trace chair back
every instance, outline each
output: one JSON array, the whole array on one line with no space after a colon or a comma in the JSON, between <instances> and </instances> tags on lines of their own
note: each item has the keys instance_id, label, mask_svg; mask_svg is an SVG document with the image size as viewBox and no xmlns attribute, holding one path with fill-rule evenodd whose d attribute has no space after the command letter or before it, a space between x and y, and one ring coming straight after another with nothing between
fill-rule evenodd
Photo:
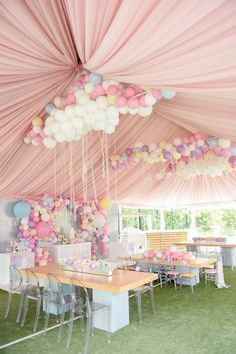
<instances>
[{"instance_id":1,"label":"chair back","mask_svg":"<svg viewBox=\"0 0 236 354\"><path fill-rule=\"evenodd\" d=\"M33 298L36 298L41 296L41 291L38 277L37 276L33 271L27 269L26 271L28 283L27 290L28 297L29 296Z\"/></svg>"},{"instance_id":2,"label":"chair back","mask_svg":"<svg viewBox=\"0 0 236 354\"><path fill-rule=\"evenodd\" d=\"M65 303L65 295L63 290L63 286L61 282L58 277L50 273L47 274L49 285L49 296L50 302L52 302L57 305L64 305Z\"/></svg>"},{"instance_id":3,"label":"chair back","mask_svg":"<svg viewBox=\"0 0 236 354\"><path fill-rule=\"evenodd\" d=\"M91 315L91 306L88 291L87 289L80 280L76 279L71 279L72 284L74 287L74 292L72 296L75 307L77 312L85 313L87 317L90 317Z\"/></svg>"},{"instance_id":4,"label":"chair back","mask_svg":"<svg viewBox=\"0 0 236 354\"><path fill-rule=\"evenodd\" d=\"M12 290L16 290L22 286L23 284L23 280L21 272L13 265L11 265L10 268L10 289Z\"/></svg>"}]
</instances>

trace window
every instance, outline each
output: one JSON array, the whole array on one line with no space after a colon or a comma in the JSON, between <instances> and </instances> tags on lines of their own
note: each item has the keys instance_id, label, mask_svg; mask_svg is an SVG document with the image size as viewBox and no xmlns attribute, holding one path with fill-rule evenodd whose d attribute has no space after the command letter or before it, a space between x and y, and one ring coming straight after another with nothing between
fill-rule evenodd
<instances>
[{"instance_id":1,"label":"window","mask_svg":"<svg viewBox=\"0 0 236 354\"><path fill-rule=\"evenodd\" d=\"M128 227L132 227L137 228L144 231L149 230L156 230L160 229L160 215L159 211L154 209L128 208L122 207L121 210L121 229L127 228Z\"/></svg>"},{"instance_id":2,"label":"window","mask_svg":"<svg viewBox=\"0 0 236 354\"><path fill-rule=\"evenodd\" d=\"M173 229L174 230L185 229L189 229L191 225L191 215L190 210L184 209L172 209L170 210L164 211L165 227L165 229L169 230Z\"/></svg>"}]
</instances>

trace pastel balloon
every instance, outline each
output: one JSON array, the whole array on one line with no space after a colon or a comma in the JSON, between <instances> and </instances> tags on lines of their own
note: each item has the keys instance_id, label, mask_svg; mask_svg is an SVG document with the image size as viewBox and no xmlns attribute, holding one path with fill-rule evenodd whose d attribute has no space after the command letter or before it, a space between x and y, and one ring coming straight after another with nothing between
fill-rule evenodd
<instances>
[{"instance_id":1,"label":"pastel balloon","mask_svg":"<svg viewBox=\"0 0 236 354\"><path fill-rule=\"evenodd\" d=\"M96 73L90 73L89 75L89 79L90 83L94 84L92 85L97 85L101 83L102 79L102 76Z\"/></svg>"},{"instance_id":2,"label":"pastel balloon","mask_svg":"<svg viewBox=\"0 0 236 354\"><path fill-rule=\"evenodd\" d=\"M28 202L24 201L20 201L15 204L13 208L13 212L16 217L23 218L27 218L30 214L31 210L31 206Z\"/></svg>"},{"instance_id":3,"label":"pastel balloon","mask_svg":"<svg viewBox=\"0 0 236 354\"><path fill-rule=\"evenodd\" d=\"M33 126L38 126L38 127L42 126L42 118L37 116L38 117L33 118L32 123Z\"/></svg>"},{"instance_id":4,"label":"pastel balloon","mask_svg":"<svg viewBox=\"0 0 236 354\"><path fill-rule=\"evenodd\" d=\"M37 236L40 238L45 238L49 236L50 234L51 229L49 223L42 221L38 223L35 228L37 232Z\"/></svg>"},{"instance_id":5,"label":"pastel balloon","mask_svg":"<svg viewBox=\"0 0 236 354\"><path fill-rule=\"evenodd\" d=\"M106 211L109 211L112 207L112 202L109 197L105 197L103 198L99 201L99 203L100 207Z\"/></svg>"},{"instance_id":6,"label":"pastel balloon","mask_svg":"<svg viewBox=\"0 0 236 354\"><path fill-rule=\"evenodd\" d=\"M167 90L161 90L161 94L163 98L168 99L173 99L171 98L175 97L176 93L175 91Z\"/></svg>"}]
</instances>

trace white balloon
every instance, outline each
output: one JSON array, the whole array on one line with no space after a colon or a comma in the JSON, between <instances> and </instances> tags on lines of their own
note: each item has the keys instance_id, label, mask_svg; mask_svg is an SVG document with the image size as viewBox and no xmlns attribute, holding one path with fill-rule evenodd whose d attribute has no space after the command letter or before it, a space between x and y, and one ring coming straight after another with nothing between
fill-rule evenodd
<instances>
[{"instance_id":1,"label":"white balloon","mask_svg":"<svg viewBox=\"0 0 236 354\"><path fill-rule=\"evenodd\" d=\"M66 113L65 115L65 111L63 110L58 110L55 115L55 119L60 122L63 122L67 120L68 119Z\"/></svg>"},{"instance_id":2,"label":"white balloon","mask_svg":"<svg viewBox=\"0 0 236 354\"><path fill-rule=\"evenodd\" d=\"M24 141L26 144L30 144L31 143L31 139L27 137L26 138L25 136Z\"/></svg>"},{"instance_id":3,"label":"white balloon","mask_svg":"<svg viewBox=\"0 0 236 354\"><path fill-rule=\"evenodd\" d=\"M71 120L71 123L72 127L77 128L82 128L84 126L84 122L83 122L82 118L76 117L75 118Z\"/></svg>"},{"instance_id":4,"label":"white balloon","mask_svg":"<svg viewBox=\"0 0 236 354\"><path fill-rule=\"evenodd\" d=\"M60 111L59 110L58 108L56 108L52 109L52 111L50 113L51 116L55 117L56 112Z\"/></svg>"},{"instance_id":5,"label":"white balloon","mask_svg":"<svg viewBox=\"0 0 236 354\"><path fill-rule=\"evenodd\" d=\"M90 100L88 96L86 95L81 95L78 99L78 103L82 105L86 105L89 101Z\"/></svg>"},{"instance_id":6,"label":"white balloon","mask_svg":"<svg viewBox=\"0 0 236 354\"><path fill-rule=\"evenodd\" d=\"M68 118L73 119L75 115L75 106L71 105L67 105L69 106L65 107L65 113Z\"/></svg>"},{"instance_id":7,"label":"white balloon","mask_svg":"<svg viewBox=\"0 0 236 354\"><path fill-rule=\"evenodd\" d=\"M32 143L31 141L32 145L37 146L39 145L39 142L37 140L33 139L32 138Z\"/></svg>"},{"instance_id":8,"label":"white balloon","mask_svg":"<svg viewBox=\"0 0 236 354\"><path fill-rule=\"evenodd\" d=\"M120 113L123 114L127 114L128 112L128 107L126 106L122 107L120 107L119 110Z\"/></svg>"},{"instance_id":9,"label":"white balloon","mask_svg":"<svg viewBox=\"0 0 236 354\"><path fill-rule=\"evenodd\" d=\"M40 133L41 129L42 128L38 126L34 126L32 130L33 130L33 132L37 134Z\"/></svg>"},{"instance_id":10,"label":"white balloon","mask_svg":"<svg viewBox=\"0 0 236 354\"><path fill-rule=\"evenodd\" d=\"M74 96L75 94L76 99L83 95L85 95L85 91L81 89L80 89L76 91L75 90Z\"/></svg>"},{"instance_id":11,"label":"white balloon","mask_svg":"<svg viewBox=\"0 0 236 354\"><path fill-rule=\"evenodd\" d=\"M100 109L105 110L108 106L108 102L106 97L104 96L100 96L96 99L97 107Z\"/></svg>"},{"instance_id":12,"label":"white balloon","mask_svg":"<svg viewBox=\"0 0 236 354\"><path fill-rule=\"evenodd\" d=\"M47 137L43 139L43 143L45 147L50 149L55 147L57 143L57 142L49 137L47 139Z\"/></svg>"},{"instance_id":13,"label":"white balloon","mask_svg":"<svg viewBox=\"0 0 236 354\"><path fill-rule=\"evenodd\" d=\"M78 132L77 132L74 137L75 142L76 141L79 141L81 138L81 134Z\"/></svg>"},{"instance_id":14,"label":"white balloon","mask_svg":"<svg viewBox=\"0 0 236 354\"><path fill-rule=\"evenodd\" d=\"M106 115L105 111L101 110L96 110L98 111L94 112L95 123L95 125L97 121L102 121L103 123L106 119Z\"/></svg>"},{"instance_id":15,"label":"white balloon","mask_svg":"<svg viewBox=\"0 0 236 354\"><path fill-rule=\"evenodd\" d=\"M60 143L65 141L66 139L64 134L60 133L59 134L55 134L55 140Z\"/></svg>"},{"instance_id":16,"label":"white balloon","mask_svg":"<svg viewBox=\"0 0 236 354\"><path fill-rule=\"evenodd\" d=\"M102 85L105 91L106 90L107 90L110 85L111 85L109 80L104 80L102 84Z\"/></svg>"},{"instance_id":17,"label":"white balloon","mask_svg":"<svg viewBox=\"0 0 236 354\"><path fill-rule=\"evenodd\" d=\"M138 114L139 110L138 108L134 109L133 109L129 107L128 109L128 113L131 115L135 115Z\"/></svg>"},{"instance_id":18,"label":"white balloon","mask_svg":"<svg viewBox=\"0 0 236 354\"><path fill-rule=\"evenodd\" d=\"M157 144L155 143L151 143L149 146L149 151L155 151L157 147Z\"/></svg>"},{"instance_id":19,"label":"white balloon","mask_svg":"<svg viewBox=\"0 0 236 354\"><path fill-rule=\"evenodd\" d=\"M173 142L173 143L175 146L179 146L182 145L182 141L181 138L175 138Z\"/></svg>"},{"instance_id":20,"label":"white balloon","mask_svg":"<svg viewBox=\"0 0 236 354\"><path fill-rule=\"evenodd\" d=\"M165 147L165 150L170 152L171 150L172 152L173 145L169 143L167 143Z\"/></svg>"},{"instance_id":21,"label":"white balloon","mask_svg":"<svg viewBox=\"0 0 236 354\"><path fill-rule=\"evenodd\" d=\"M148 106L150 107L140 107L138 111L138 114L143 117L147 117L150 116L153 111L153 110L152 106Z\"/></svg>"},{"instance_id":22,"label":"white balloon","mask_svg":"<svg viewBox=\"0 0 236 354\"><path fill-rule=\"evenodd\" d=\"M196 143L196 145L200 147L204 145L204 140L203 139L199 139Z\"/></svg>"},{"instance_id":23,"label":"white balloon","mask_svg":"<svg viewBox=\"0 0 236 354\"><path fill-rule=\"evenodd\" d=\"M144 97L144 99L145 103L149 106L153 106L156 102L158 100L154 97L153 96L151 93L147 93Z\"/></svg>"},{"instance_id":24,"label":"white balloon","mask_svg":"<svg viewBox=\"0 0 236 354\"><path fill-rule=\"evenodd\" d=\"M108 124L116 126L118 125L120 120L119 121L119 117L115 117L117 118L109 118L107 119L108 123Z\"/></svg>"},{"instance_id":25,"label":"white balloon","mask_svg":"<svg viewBox=\"0 0 236 354\"><path fill-rule=\"evenodd\" d=\"M46 222L49 221L50 217L48 213L44 213L46 214L42 214L41 217L42 221Z\"/></svg>"},{"instance_id":26,"label":"white balloon","mask_svg":"<svg viewBox=\"0 0 236 354\"><path fill-rule=\"evenodd\" d=\"M104 130L106 125L105 122L105 121L98 120L95 122L94 129L97 130Z\"/></svg>"},{"instance_id":27,"label":"white balloon","mask_svg":"<svg viewBox=\"0 0 236 354\"><path fill-rule=\"evenodd\" d=\"M110 106L106 108L106 114L108 118L118 118L119 116L119 112L118 108L113 106Z\"/></svg>"},{"instance_id":28,"label":"white balloon","mask_svg":"<svg viewBox=\"0 0 236 354\"><path fill-rule=\"evenodd\" d=\"M50 126L51 132L54 134L60 133L61 129L61 124L59 122L55 121L51 123Z\"/></svg>"},{"instance_id":29,"label":"white balloon","mask_svg":"<svg viewBox=\"0 0 236 354\"><path fill-rule=\"evenodd\" d=\"M231 141L228 139L220 138L218 142L219 146L224 149L230 148L231 144Z\"/></svg>"},{"instance_id":30,"label":"white balloon","mask_svg":"<svg viewBox=\"0 0 236 354\"><path fill-rule=\"evenodd\" d=\"M51 125L46 125L44 129L44 134L48 136L54 135L53 134L51 130Z\"/></svg>"},{"instance_id":31,"label":"white balloon","mask_svg":"<svg viewBox=\"0 0 236 354\"><path fill-rule=\"evenodd\" d=\"M67 121L60 123L60 127L62 132L67 132L72 130L72 125L70 121Z\"/></svg>"},{"instance_id":32,"label":"white balloon","mask_svg":"<svg viewBox=\"0 0 236 354\"><path fill-rule=\"evenodd\" d=\"M85 105L76 105L74 109L76 116L80 117L84 117L87 112L87 109Z\"/></svg>"},{"instance_id":33,"label":"white balloon","mask_svg":"<svg viewBox=\"0 0 236 354\"><path fill-rule=\"evenodd\" d=\"M94 101L90 100L86 105L87 111L92 113L96 111L97 111L98 107L97 103Z\"/></svg>"},{"instance_id":34,"label":"white balloon","mask_svg":"<svg viewBox=\"0 0 236 354\"><path fill-rule=\"evenodd\" d=\"M114 133L115 129L115 126L109 125L107 125L104 129L105 133L110 134Z\"/></svg>"},{"instance_id":35,"label":"white balloon","mask_svg":"<svg viewBox=\"0 0 236 354\"><path fill-rule=\"evenodd\" d=\"M95 86L91 83L87 83L84 85L84 89L87 94L89 94L93 91L94 87Z\"/></svg>"},{"instance_id":36,"label":"white balloon","mask_svg":"<svg viewBox=\"0 0 236 354\"><path fill-rule=\"evenodd\" d=\"M93 125L95 122L95 118L93 113L87 113L83 118L84 123L87 125Z\"/></svg>"},{"instance_id":37,"label":"white balloon","mask_svg":"<svg viewBox=\"0 0 236 354\"><path fill-rule=\"evenodd\" d=\"M51 122L55 122L55 118L51 116L50 116L46 118L45 122L45 126L49 125Z\"/></svg>"}]
</instances>

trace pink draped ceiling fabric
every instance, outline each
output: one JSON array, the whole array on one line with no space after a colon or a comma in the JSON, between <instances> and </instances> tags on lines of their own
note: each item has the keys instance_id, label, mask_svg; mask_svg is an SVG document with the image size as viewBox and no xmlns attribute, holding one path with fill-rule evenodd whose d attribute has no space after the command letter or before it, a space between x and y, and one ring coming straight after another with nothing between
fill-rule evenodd
<instances>
[{"instance_id":1,"label":"pink draped ceiling fabric","mask_svg":"<svg viewBox=\"0 0 236 354\"><path fill-rule=\"evenodd\" d=\"M147 0L57 0L0 0L0 96L1 104L0 137L1 146L0 153L0 196L36 196L46 192L54 193L59 192L70 193L70 166L73 161L73 177L75 193L82 195L82 152L81 142L65 146L61 145L53 151L40 147L27 146L23 142L24 134L35 114L43 115L43 107L56 96L62 94L76 75L79 58L86 69L102 74L107 78L135 84L175 90L178 94L170 101L163 101L155 107L155 113L148 119L127 116L123 118L114 136L109 136L110 153L120 152L139 141L146 143L186 136L191 132L202 131L214 136L227 137L236 143L236 2L232 0L195 0L189 1ZM236 200L236 174L229 174L216 178L198 178L187 182L177 177L163 183L156 180L157 167L140 164L131 169L126 169L115 174L110 171L110 193L113 200L120 202L158 205ZM88 139L88 156L93 163L88 166L88 192L92 197L95 187L97 195L104 195L106 184L102 172L101 143L97 133L93 133Z\"/></svg>"}]
</instances>

